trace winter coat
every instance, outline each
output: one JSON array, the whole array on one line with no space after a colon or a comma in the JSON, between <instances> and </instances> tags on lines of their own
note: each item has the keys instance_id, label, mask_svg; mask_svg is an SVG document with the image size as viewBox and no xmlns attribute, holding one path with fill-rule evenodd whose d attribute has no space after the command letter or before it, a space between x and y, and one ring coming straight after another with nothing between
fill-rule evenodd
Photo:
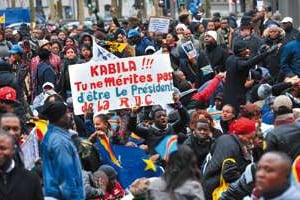
<instances>
[{"instance_id":1,"label":"winter coat","mask_svg":"<svg viewBox=\"0 0 300 200\"><path fill-rule=\"evenodd\" d=\"M43 139L41 147L41 156L43 165L42 166L44 188L45 196L53 197L59 199L65 199L80 200L84 199L84 194L82 172L80 160L76 148L71 140L71 136L68 131L57 126L49 124L48 129Z\"/></svg>"},{"instance_id":2,"label":"winter coat","mask_svg":"<svg viewBox=\"0 0 300 200\"><path fill-rule=\"evenodd\" d=\"M19 199L26 200L43 200L43 198L42 187L39 179L37 175L19 166L15 163L15 167L9 172L8 173L4 172L0 172L0 200L15 200Z\"/></svg>"},{"instance_id":3,"label":"winter coat","mask_svg":"<svg viewBox=\"0 0 300 200\"><path fill-rule=\"evenodd\" d=\"M153 41L151 41L148 37L144 36L145 37L142 37L140 42L137 45L136 43L135 50L135 54L136 56L140 56L145 55L145 49L149 46L153 46L153 47L155 46Z\"/></svg>"},{"instance_id":4,"label":"winter coat","mask_svg":"<svg viewBox=\"0 0 300 200\"><path fill-rule=\"evenodd\" d=\"M250 162L250 159L243 150L243 146L239 140L235 135L221 135L215 142L212 148L211 153L212 157L208 162L204 170L203 179L204 183L203 185L205 190L206 198L211 200L211 195L214 189L218 187L220 183L220 178L221 172L224 179L226 183L231 183L237 180ZM237 162L234 163L230 161L226 162L222 173L221 170L223 161L228 158L232 158Z\"/></svg>"},{"instance_id":5,"label":"winter coat","mask_svg":"<svg viewBox=\"0 0 300 200\"><path fill-rule=\"evenodd\" d=\"M273 79L277 79L280 71L280 56L282 47L278 51L274 52L271 54L266 56L263 61L262 64L262 66L267 68L269 71ZM276 45L280 43L283 43L284 39L284 33L283 31L282 35L275 39L272 39L267 36L267 32L266 34L265 32L266 36L263 41L263 45L267 45L270 47L274 45Z\"/></svg>"},{"instance_id":6,"label":"winter coat","mask_svg":"<svg viewBox=\"0 0 300 200\"><path fill-rule=\"evenodd\" d=\"M247 79L249 74L249 70L256 64L262 60L265 57L266 53L265 53L258 55L249 59L247 59L233 55L229 57L226 63L226 69L227 69L225 85L224 91L225 99L224 97L225 103L225 104L229 104L235 107L235 108L238 112L240 108L240 105L244 105L246 102L246 95L247 89L244 85Z\"/></svg>"},{"instance_id":7,"label":"winter coat","mask_svg":"<svg viewBox=\"0 0 300 200\"><path fill-rule=\"evenodd\" d=\"M234 49L236 44L241 41L245 41L247 42L247 46L251 51L251 56L254 56L258 54L260 46L262 45L262 40L254 34L252 34L248 37L245 38L240 35L239 33L235 33L233 37L232 46L233 50Z\"/></svg>"},{"instance_id":8,"label":"winter coat","mask_svg":"<svg viewBox=\"0 0 300 200\"><path fill-rule=\"evenodd\" d=\"M146 144L148 145L150 155L151 154L155 154L154 149L157 144L167 135L171 135L176 134L174 130L177 130L183 128L181 127L186 127L187 124L189 120L189 116L185 108L181 106L178 110L180 117L179 121L178 119L174 124L168 124L166 128L167 129L161 129L157 128L154 124L152 126L148 127L141 125L137 125L137 117L133 115L131 116L130 117L128 125L128 129L146 140Z\"/></svg>"},{"instance_id":9,"label":"winter coat","mask_svg":"<svg viewBox=\"0 0 300 200\"><path fill-rule=\"evenodd\" d=\"M255 181L256 165L253 163L252 163L248 165L240 178L236 181L231 184L230 184L228 189L222 193L221 200L235 200L242 199L247 196L251 196L252 191L254 187Z\"/></svg>"},{"instance_id":10,"label":"winter coat","mask_svg":"<svg viewBox=\"0 0 300 200\"><path fill-rule=\"evenodd\" d=\"M271 132L267 134L266 140L267 144L267 150L270 151L280 151L285 153L289 155L293 160L295 159L297 155L300 155L300 123L298 122L294 122L294 120L290 118L286 118L285 120L283 117L280 123L285 123L275 127ZM278 116L275 120L275 126L278 122Z\"/></svg>"},{"instance_id":11,"label":"winter coat","mask_svg":"<svg viewBox=\"0 0 300 200\"><path fill-rule=\"evenodd\" d=\"M295 186L296 185L291 185L287 190L280 195L276 197L272 198L266 198L262 197L258 199L260 200L293 200L300 199L300 189L299 185Z\"/></svg>"},{"instance_id":12,"label":"winter coat","mask_svg":"<svg viewBox=\"0 0 300 200\"><path fill-rule=\"evenodd\" d=\"M44 83L49 82L53 84L54 85L56 85L56 76L55 72L52 67L49 61L41 61L37 66L37 68L35 72L36 81L35 83L34 94L38 94L37 95L43 92L43 88L42 87Z\"/></svg>"},{"instance_id":13,"label":"winter coat","mask_svg":"<svg viewBox=\"0 0 300 200\"><path fill-rule=\"evenodd\" d=\"M291 41L296 39L299 35L299 31L296 29L292 27L291 29L287 30L285 30L286 35L285 38L285 43L287 43Z\"/></svg>"},{"instance_id":14,"label":"winter coat","mask_svg":"<svg viewBox=\"0 0 300 200\"><path fill-rule=\"evenodd\" d=\"M201 185L198 181L192 180L188 180L185 182L180 186L174 190L173 194L169 193L170 192L165 191L166 187L166 183L163 178L160 177L152 181L149 186L149 195L148 199L151 200L205 200L203 190Z\"/></svg>"},{"instance_id":15,"label":"winter coat","mask_svg":"<svg viewBox=\"0 0 300 200\"><path fill-rule=\"evenodd\" d=\"M15 75L11 72L11 68L3 66L1 66L0 69L0 87L8 86L11 87L16 90L17 94L17 99L20 100L24 97L24 93L21 87L19 86L18 81Z\"/></svg>"},{"instance_id":16,"label":"winter coat","mask_svg":"<svg viewBox=\"0 0 300 200\"><path fill-rule=\"evenodd\" d=\"M192 134L185 140L184 144L187 145L194 151L197 158L199 168L202 165L207 155L210 151L212 145L214 141L214 139L212 138L198 138Z\"/></svg>"},{"instance_id":17,"label":"winter coat","mask_svg":"<svg viewBox=\"0 0 300 200\"><path fill-rule=\"evenodd\" d=\"M226 66L225 66L227 58L229 57L228 52L223 48L214 44L216 45L206 45L205 52L208 57L210 65L211 65L214 70L214 71L219 72L223 72L226 70Z\"/></svg>"},{"instance_id":18,"label":"winter coat","mask_svg":"<svg viewBox=\"0 0 300 200\"><path fill-rule=\"evenodd\" d=\"M82 63L82 60L76 58L72 60L66 59L63 61L63 65L61 67L61 72L58 85L58 90L61 96L66 99L67 97L67 91L71 91L70 79L69 74L69 65L79 64Z\"/></svg>"},{"instance_id":19,"label":"winter coat","mask_svg":"<svg viewBox=\"0 0 300 200\"><path fill-rule=\"evenodd\" d=\"M202 51L200 51L198 56L196 57L197 61L196 65L191 64L188 59L182 48L180 48L179 51L180 58L179 63L179 69L183 72L186 77L186 80L190 81L190 82L195 84L195 88L197 88L201 86L205 81L205 78L201 69L203 67L207 66L209 63L204 52Z\"/></svg>"},{"instance_id":20,"label":"winter coat","mask_svg":"<svg viewBox=\"0 0 300 200\"><path fill-rule=\"evenodd\" d=\"M280 58L280 64L282 72L287 76L300 75L300 40L294 40L290 42L283 46L282 51Z\"/></svg>"}]
</instances>

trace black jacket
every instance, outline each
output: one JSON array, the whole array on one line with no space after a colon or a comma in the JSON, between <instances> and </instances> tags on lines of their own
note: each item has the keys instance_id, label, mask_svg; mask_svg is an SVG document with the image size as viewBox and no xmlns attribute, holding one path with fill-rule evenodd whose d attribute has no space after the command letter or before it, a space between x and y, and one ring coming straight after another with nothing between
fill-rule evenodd
<instances>
[{"instance_id":1,"label":"black jacket","mask_svg":"<svg viewBox=\"0 0 300 200\"><path fill-rule=\"evenodd\" d=\"M266 56L266 53L262 54L261 54L249 59L247 59L234 55L230 56L227 61L226 64L226 69L227 69L225 85L224 91L225 97L225 104L230 104L235 107L235 108L238 112L239 110L240 105L244 105L246 102L246 95L247 89L244 85L247 79L249 74L249 70L253 67L259 62Z\"/></svg>"},{"instance_id":2,"label":"black jacket","mask_svg":"<svg viewBox=\"0 0 300 200\"><path fill-rule=\"evenodd\" d=\"M255 181L256 165L253 163L247 166L247 167L240 178L236 181L234 183L230 184L228 189L224 192L222 194L221 200L237 200L242 199L247 196L251 196L251 194L255 184Z\"/></svg>"},{"instance_id":3,"label":"black jacket","mask_svg":"<svg viewBox=\"0 0 300 200\"><path fill-rule=\"evenodd\" d=\"M3 66L1 66L0 69L0 87L8 86L11 87L16 90L17 94L17 99L21 101L23 97L24 97L22 88L19 86L18 81L15 75L11 72L11 68Z\"/></svg>"},{"instance_id":4,"label":"black jacket","mask_svg":"<svg viewBox=\"0 0 300 200\"><path fill-rule=\"evenodd\" d=\"M207 45L205 51L205 52L208 57L210 64L214 70L214 71L219 72L223 72L226 70L226 66L225 66L227 58L229 57L228 53L225 49L221 47L216 44L214 45Z\"/></svg>"},{"instance_id":5,"label":"black jacket","mask_svg":"<svg viewBox=\"0 0 300 200\"><path fill-rule=\"evenodd\" d=\"M43 197L41 183L37 175L23 168L16 166L12 171L8 173L3 173L5 172L0 173L0 200L15 200L19 199L26 200L43 200Z\"/></svg>"},{"instance_id":6,"label":"black jacket","mask_svg":"<svg viewBox=\"0 0 300 200\"><path fill-rule=\"evenodd\" d=\"M202 138L200 139L195 136L193 134L189 136L184 143L186 145L187 145L194 151L197 158L199 168L200 167L201 167L207 155L210 151L210 149L214 141L214 139L212 138Z\"/></svg>"},{"instance_id":7,"label":"black jacket","mask_svg":"<svg viewBox=\"0 0 300 200\"><path fill-rule=\"evenodd\" d=\"M179 130L186 126L189 120L189 116L185 108L181 106L178 110L180 117L180 119L176 121L176 122L172 124L168 124L166 129L159 129L153 125L149 127L147 127L141 124L137 125L137 117L132 115L129 119L128 126L128 130L132 131L133 132L139 136L145 139L147 145L148 145L150 155L155 153L154 149L157 144L167 135L171 135L176 134L175 130Z\"/></svg>"},{"instance_id":8,"label":"black jacket","mask_svg":"<svg viewBox=\"0 0 300 200\"><path fill-rule=\"evenodd\" d=\"M232 158L237 162L235 163L229 161L225 163L223 172L222 172L224 179L227 183L231 183L238 179L246 167L250 162L244 155L244 153L242 149L242 145L236 136L232 135L223 135L217 139L214 144L211 151L212 158L208 162L203 174L204 188L207 199L211 199L211 195L214 189L219 186L220 182L220 177L222 165L224 160L228 158Z\"/></svg>"},{"instance_id":9,"label":"black jacket","mask_svg":"<svg viewBox=\"0 0 300 200\"><path fill-rule=\"evenodd\" d=\"M300 156L300 122L296 122L292 123L287 123L276 127L269 133L268 133L266 138L267 144L267 151L280 151L285 153L289 155L292 160L294 160L299 154Z\"/></svg>"}]
</instances>

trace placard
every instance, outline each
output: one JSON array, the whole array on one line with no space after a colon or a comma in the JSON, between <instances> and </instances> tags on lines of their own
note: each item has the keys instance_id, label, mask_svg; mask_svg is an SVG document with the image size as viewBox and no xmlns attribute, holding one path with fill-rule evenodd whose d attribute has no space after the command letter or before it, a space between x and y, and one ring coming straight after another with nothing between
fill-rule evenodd
<instances>
[{"instance_id":1,"label":"placard","mask_svg":"<svg viewBox=\"0 0 300 200\"><path fill-rule=\"evenodd\" d=\"M169 18L150 17L148 30L149 32L162 33L167 33L169 32L169 28L170 20Z\"/></svg>"},{"instance_id":2,"label":"placard","mask_svg":"<svg viewBox=\"0 0 300 200\"><path fill-rule=\"evenodd\" d=\"M113 110L125 108L130 108L134 106L143 106L172 103L173 84L172 69L169 56L168 54L159 54L155 55L152 55L126 58L107 61L91 61L86 63L73 65L69 66L69 71L74 109L76 115L82 114L84 110L90 106L93 106L94 112L106 113L110 110Z\"/></svg>"}]
</instances>

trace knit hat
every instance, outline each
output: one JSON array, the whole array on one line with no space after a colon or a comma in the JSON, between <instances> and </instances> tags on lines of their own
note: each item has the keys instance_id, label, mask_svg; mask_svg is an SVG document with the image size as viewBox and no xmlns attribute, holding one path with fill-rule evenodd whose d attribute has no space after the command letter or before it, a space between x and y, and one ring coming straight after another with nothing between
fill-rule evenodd
<instances>
[{"instance_id":1,"label":"knit hat","mask_svg":"<svg viewBox=\"0 0 300 200\"><path fill-rule=\"evenodd\" d=\"M234 44L233 49L235 55L236 53L236 55L243 51L244 50L248 48L248 45L246 41L242 40L239 40Z\"/></svg>"},{"instance_id":2,"label":"knit hat","mask_svg":"<svg viewBox=\"0 0 300 200\"><path fill-rule=\"evenodd\" d=\"M50 122L55 122L59 120L62 116L64 116L67 111L67 106L62 102L47 102L47 103L43 105L43 107L41 111L41 114L47 118Z\"/></svg>"},{"instance_id":3,"label":"knit hat","mask_svg":"<svg viewBox=\"0 0 300 200\"><path fill-rule=\"evenodd\" d=\"M99 169L97 169L102 171L108 176L109 180L115 179L117 177L117 173L115 169L112 167L108 165L101 165Z\"/></svg>"},{"instance_id":4,"label":"knit hat","mask_svg":"<svg viewBox=\"0 0 300 200\"><path fill-rule=\"evenodd\" d=\"M273 106L274 111L278 111L280 107L285 107L291 110L292 110L293 104L291 100L288 96L284 95L279 95L281 96L276 97L274 101Z\"/></svg>"},{"instance_id":5,"label":"knit hat","mask_svg":"<svg viewBox=\"0 0 300 200\"><path fill-rule=\"evenodd\" d=\"M264 99L271 95L272 93L272 86L268 84L264 84L260 85L257 91L258 97L262 99Z\"/></svg>"},{"instance_id":6,"label":"knit hat","mask_svg":"<svg viewBox=\"0 0 300 200\"><path fill-rule=\"evenodd\" d=\"M13 103L17 102L16 98L17 96L16 91L15 89L11 87L5 86L6 87L1 87L0 90L0 100L8 103Z\"/></svg>"},{"instance_id":7,"label":"knit hat","mask_svg":"<svg viewBox=\"0 0 300 200\"><path fill-rule=\"evenodd\" d=\"M22 54L23 53L23 49L20 45L16 44L14 45L13 45L9 52L11 54Z\"/></svg>"},{"instance_id":8,"label":"knit hat","mask_svg":"<svg viewBox=\"0 0 300 200\"><path fill-rule=\"evenodd\" d=\"M229 133L239 135L245 135L254 134L255 130L256 130L255 121L244 117L241 117L234 121L229 125Z\"/></svg>"},{"instance_id":9,"label":"knit hat","mask_svg":"<svg viewBox=\"0 0 300 200\"><path fill-rule=\"evenodd\" d=\"M185 24L183 24L179 23L176 27L175 30L180 29L180 28L184 30L188 29L187 28Z\"/></svg>"},{"instance_id":10,"label":"knit hat","mask_svg":"<svg viewBox=\"0 0 300 200\"><path fill-rule=\"evenodd\" d=\"M251 28L252 26L252 18L249 16L243 16L241 19L241 26L240 24L241 28Z\"/></svg>"},{"instance_id":11,"label":"knit hat","mask_svg":"<svg viewBox=\"0 0 300 200\"><path fill-rule=\"evenodd\" d=\"M208 31L204 34L207 35L208 35L212 37L212 39L213 37L216 42L217 40L217 32L215 31Z\"/></svg>"}]
</instances>

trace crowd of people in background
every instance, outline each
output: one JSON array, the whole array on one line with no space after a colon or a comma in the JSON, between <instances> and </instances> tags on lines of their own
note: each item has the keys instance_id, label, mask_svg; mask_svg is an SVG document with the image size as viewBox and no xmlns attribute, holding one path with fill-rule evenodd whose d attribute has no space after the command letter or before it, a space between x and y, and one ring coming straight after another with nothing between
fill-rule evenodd
<instances>
[{"instance_id":1,"label":"crowd of people in background","mask_svg":"<svg viewBox=\"0 0 300 200\"><path fill-rule=\"evenodd\" d=\"M171 20L168 33L148 32L149 21L141 22L136 16L120 22L115 17L107 28L101 23L96 23L89 27L81 25L66 28L58 26L50 30L42 26L31 29L24 24L17 31L6 27L0 31L0 200L18 199L29 200L52 199L81 200L87 199L100 200L111 200L131 196L131 199L176 200L201 200L220 199L224 200L257 199L296 200L300 198L300 33L293 25L293 18L281 16L277 13L271 14L262 8L245 13L238 22L234 15L225 16L215 13L211 19L202 18L203 13L199 11L193 17L188 13L181 13L179 18ZM92 108L88 107L82 115L74 115L69 70L70 65L88 62L93 58L93 47L96 43L119 58L157 54L169 54L173 71L174 103L169 105L167 110L163 105L158 105L113 111L106 114L93 113ZM103 162L103 157L97 149L97 141L99 137L107 137L111 143L143 149L149 156L152 162L165 168L162 176L155 178L143 178L135 180L128 188L124 188L118 179L118 172L111 166ZM24 168L24 157L20 147L34 126L43 121L47 124L46 133L41 135L39 147L41 159L36 161L35 166L31 171ZM167 160L159 156L155 148L165 137L178 135L178 149L171 154ZM183 47L187 42L191 42L197 53L191 57ZM138 143L130 141L130 137L133 133L140 139ZM122 43L124 49L112 48L112 43ZM211 71L204 70L206 66L211 66ZM221 193L222 182L224 187Z\"/></svg>"}]
</instances>

